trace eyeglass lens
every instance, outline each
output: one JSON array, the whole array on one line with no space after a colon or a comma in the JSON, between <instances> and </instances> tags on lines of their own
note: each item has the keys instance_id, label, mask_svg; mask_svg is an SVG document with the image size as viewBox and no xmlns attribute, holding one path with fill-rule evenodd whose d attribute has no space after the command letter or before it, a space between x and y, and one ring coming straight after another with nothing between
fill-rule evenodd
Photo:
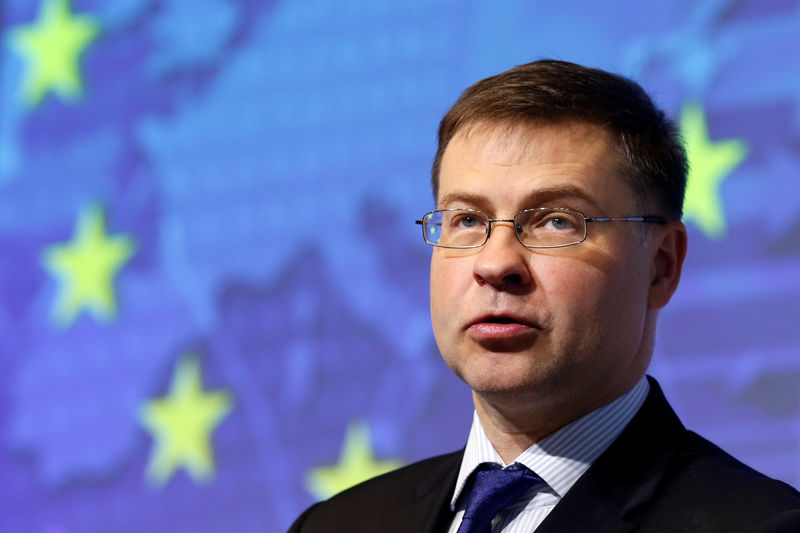
<instances>
[{"instance_id":1,"label":"eyeglass lens","mask_svg":"<svg viewBox=\"0 0 800 533\"><path fill-rule=\"evenodd\" d=\"M584 217L580 212L558 209L539 208L522 211L514 217L514 227L520 241L526 246L549 247L562 246L579 242L585 237L586 226ZM490 223L497 221L478 211L466 210L443 210L430 213L423 218L423 228L426 241L435 245L449 247L471 247L480 246L486 242Z\"/></svg>"}]
</instances>

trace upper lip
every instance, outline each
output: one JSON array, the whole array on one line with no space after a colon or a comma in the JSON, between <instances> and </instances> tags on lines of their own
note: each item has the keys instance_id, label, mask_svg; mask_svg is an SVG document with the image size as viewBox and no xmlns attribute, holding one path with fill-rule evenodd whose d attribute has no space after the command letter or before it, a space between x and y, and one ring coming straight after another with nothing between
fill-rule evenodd
<instances>
[{"instance_id":1,"label":"upper lip","mask_svg":"<svg viewBox=\"0 0 800 533\"><path fill-rule=\"evenodd\" d=\"M493 312L480 315L468 322L468 327L480 323L498 321L506 321L515 322L530 326L535 328L539 328L537 321L517 315L513 313L505 312Z\"/></svg>"}]
</instances>

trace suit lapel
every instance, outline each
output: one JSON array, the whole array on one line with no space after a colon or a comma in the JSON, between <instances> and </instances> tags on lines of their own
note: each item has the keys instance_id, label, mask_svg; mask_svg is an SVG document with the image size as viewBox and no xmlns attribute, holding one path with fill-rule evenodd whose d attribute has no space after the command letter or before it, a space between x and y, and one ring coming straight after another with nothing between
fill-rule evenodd
<instances>
[{"instance_id":1,"label":"suit lapel","mask_svg":"<svg viewBox=\"0 0 800 533\"><path fill-rule=\"evenodd\" d=\"M651 378L649 395L639 411L620 435L576 483L537 529L537 533L554 533L563 531L600 533L625 532L633 530L637 525L635 520L636 510L650 501L664 476L684 428L664 397L658 384Z\"/></svg>"},{"instance_id":2,"label":"suit lapel","mask_svg":"<svg viewBox=\"0 0 800 533\"><path fill-rule=\"evenodd\" d=\"M636 511L650 501L662 480L675 451L677 442L685 430L665 399L657 383L650 379L651 390L643 406L620 435L576 483L537 529L537 533L585 532L598 533L626 533L636 529ZM447 530L453 517L449 507L449 501L454 489L459 467L464 450L443 457L425 478L412 487L411 493L398 494L398 501L404 501L387 518L384 531L398 533L412 531L424 533L440 533Z\"/></svg>"},{"instance_id":3,"label":"suit lapel","mask_svg":"<svg viewBox=\"0 0 800 533\"><path fill-rule=\"evenodd\" d=\"M635 524L625 519L613 510L605 506L596 498L590 497L585 493L573 494L571 490L567 497L560 501L540 526L536 529L536 533L560 533L564 532L579 533L628 533L634 529Z\"/></svg>"},{"instance_id":4,"label":"suit lapel","mask_svg":"<svg viewBox=\"0 0 800 533\"><path fill-rule=\"evenodd\" d=\"M400 509L398 513L387 521L387 527L385 531L407 532L412 531L423 533L439 533L447 530L454 514L450 510L450 499L454 490L460 463L463 456L463 450L447 456L428 477L413 486L413 505L407 508Z\"/></svg>"}]
</instances>

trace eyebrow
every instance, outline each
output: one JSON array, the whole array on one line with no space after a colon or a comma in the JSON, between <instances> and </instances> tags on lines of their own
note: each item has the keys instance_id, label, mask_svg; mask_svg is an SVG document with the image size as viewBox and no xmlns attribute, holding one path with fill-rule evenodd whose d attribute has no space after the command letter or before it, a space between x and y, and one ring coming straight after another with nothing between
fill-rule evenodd
<instances>
[{"instance_id":1,"label":"eyebrow","mask_svg":"<svg viewBox=\"0 0 800 533\"><path fill-rule=\"evenodd\" d=\"M535 190L523 197L523 204L529 207L525 208L539 207L555 200L573 200L578 199L590 204L595 207L599 207L595 199L581 189L571 185L562 185ZM448 192L441 197L440 206L445 206L452 203L461 202L485 209L491 206L492 202L487 197L483 195L464 192Z\"/></svg>"}]
</instances>

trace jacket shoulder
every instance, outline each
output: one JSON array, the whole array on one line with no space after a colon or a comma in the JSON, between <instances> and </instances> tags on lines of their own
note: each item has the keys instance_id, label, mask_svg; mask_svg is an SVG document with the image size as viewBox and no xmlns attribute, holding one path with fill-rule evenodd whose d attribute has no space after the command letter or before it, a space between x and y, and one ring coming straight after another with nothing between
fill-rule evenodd
<instances>
[{"instance_id":1,"label":"jacket shoulder","mask_svg":"<svg viewBox=\"0 0 800 533\"><path fill-rule=\"evenodd\" d=\"M327 500L314 504L301 514L288 531L293 532L367 531L369 527L375 527L394 514L403 516L421 500L432 496L439 501L445 495L452 492L463 451L459 451L422 460L363 482L334 496Z\"/></svg>"},{"instance_id":2,"label":"jacket shoulder","mask_svg":"<svg viewBox=\"0 0 800 533\"><path fill-rule=\"evenodd\" d=\"M650 506L643 506L641 519L643 523L642 531L662 531L666 525L676 530L706 532L800 532L800 492L788 484L765 475L740 461L713 443L689 430L684 430L676 443L675 452L670 461Z\"/></svg>"},{"instance_id":3,"label":"jacket shoulder","mask_svg":"<svg viewBox=\"0 0 800 533\"><path fill-rule=\"evenodd\" d=\"M629 531L660 533L666 531L690 531L698 533L767 532L800 532L800 493L787 484L764 475L749 467L706 439L685 428L669 405L657 383L651 379L651 391L639 411L619 436L574 485L539 528L544 533L566 531L606 532Z\"/></svg>"},{"instance_id":4,"label":"jacket shoulder","mask_svg":"<svg viewBox=\"0 0 800 533\"><path fill-rule=\"evenodd\" d=\"M709 533L757 532L768 533L800 533L800 493L789 485L762 474L736 459L712 443L690 431L686 431L663 479L649 504L644 505L631 515L634 522L639 524L641 533L668 531L691 531Z\"/></svg>"},{"instance_id":5,"label":"jacket shoulder","mask_svg":"<svg viewBox=\"0 0 800 533\"><path fill-rule=\"evenodd\" d=\"M691 487L696 507L710 509L730 515L755 515L770 516L785 510L800 511L800 492L788 484L765 475L746 465L709 441L693 432L687 430L675 456L666 480L667 485L685 490Z\"/></svg>"}]
</instances>

